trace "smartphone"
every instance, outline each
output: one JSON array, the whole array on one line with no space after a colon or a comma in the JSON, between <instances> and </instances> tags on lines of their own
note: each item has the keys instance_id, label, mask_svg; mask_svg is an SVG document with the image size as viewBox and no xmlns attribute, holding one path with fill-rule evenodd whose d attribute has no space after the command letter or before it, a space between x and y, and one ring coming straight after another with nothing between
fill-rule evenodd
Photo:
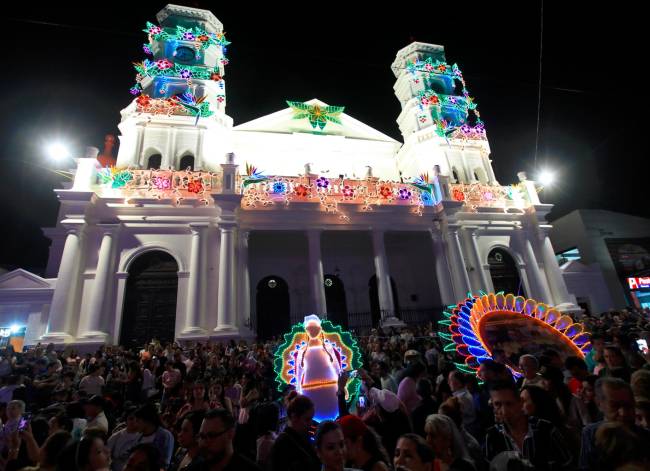
<instances>
[{"instance_id":1,"label":"smartphone","mask_svg":"<svg viewBox=\"0 0 650 471\"><path fill-rule=\"evenodd\" d=\"M18 431L23 431L26 429L30 419L31 418L30 415L24 415L19 422L18 429Z\"/></svg>"},{"instance_id":2,"label":"smartphone","mask_svg":"<svg viewBox=\"0 0 650 471\"><path fill-rule=\"evenodd\" d=\"M636 340L639 351L645 354L648 352L648 347L647 340L643 339L640 339Z\"/></svg>"},{"instance_id":3,"label":"smartphone","mask_svg":"<svg viewBox=\"0 0 650 471\"><path fill-rule=\"evenodd\" d=\"M348 375L349 378L352 379L357 377L359 373L358 370L351 370Z\"/></svg>"},{"instance_id":4,"label":"smartphone","mask_svg":"<svg viewBox=\"0 0 650 471\"><path fill-rule=\"evenodd\" d=\"M365 396L361 395L360 395L358 399L358 404L360 408L365 408L366 406L366 400Z\"/></svg>"}]
</instances>

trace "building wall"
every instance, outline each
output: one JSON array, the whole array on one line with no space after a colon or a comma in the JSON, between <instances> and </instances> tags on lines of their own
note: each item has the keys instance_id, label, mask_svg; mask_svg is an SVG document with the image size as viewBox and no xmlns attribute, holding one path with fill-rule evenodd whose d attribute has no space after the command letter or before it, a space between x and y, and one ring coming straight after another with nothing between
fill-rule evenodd
<instances>
[{"instance_id":1,"label":"building wall","mask_svg":"<svg viewBox=\"0 0 650 471\"><path fill-rule=\"evenodd\" d=\"M553 228L550 234L556 253L576 246L580 252L581 260L586 264L597 263L601 269L615 308L622 308L628 305L623 285L624 280L620 279L610 255L605 239L650 237L650 220L638 217L602 210L576 210L563 217L553 221Z\"/></svg>"}]
</instances>

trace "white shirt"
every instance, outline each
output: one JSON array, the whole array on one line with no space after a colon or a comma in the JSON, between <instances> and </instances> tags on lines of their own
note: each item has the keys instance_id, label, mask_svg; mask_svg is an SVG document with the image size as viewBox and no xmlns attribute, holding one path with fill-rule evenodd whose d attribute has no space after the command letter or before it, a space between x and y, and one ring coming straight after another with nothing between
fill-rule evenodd
<instances>
[{"instance_id":1,"label":"white shirt","mask_svg":"<svg viewBox=\"0 0 650 471\"><path fill-rule=\"evenodd\" d=\"M88 420L87 428L96 428L101 430L105 433L108 433L108 421L103 411L98 414L98 415L93 418Z\"/></svg>"}]
</instances>

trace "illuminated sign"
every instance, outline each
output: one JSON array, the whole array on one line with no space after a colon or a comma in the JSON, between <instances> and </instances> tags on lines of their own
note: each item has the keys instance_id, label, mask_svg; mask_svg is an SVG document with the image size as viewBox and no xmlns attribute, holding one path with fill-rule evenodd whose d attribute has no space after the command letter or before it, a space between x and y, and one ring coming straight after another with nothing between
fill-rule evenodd
<instances>
[{"instance_id":1,"label":"illuminated sign","mask_svg":"<svg viewBox=\"0 0 650 471\"><path fill-rule=\"evenodd\" d=\"M10 337L12 333L10 328L4 328L2 329L0 329L0 337L4 338L5 337Z\"/></svg>"},{"instance_id":2,"label":"illuminated sign","mask_svg":"<svg viewBox=\"0 0 650 471\"><path fill-rule=\"evenodd\" d=\"M650 288L650 277L630 277L627 279L629 287L632 290L644 288Z\"/></svg>"}]
</instances>

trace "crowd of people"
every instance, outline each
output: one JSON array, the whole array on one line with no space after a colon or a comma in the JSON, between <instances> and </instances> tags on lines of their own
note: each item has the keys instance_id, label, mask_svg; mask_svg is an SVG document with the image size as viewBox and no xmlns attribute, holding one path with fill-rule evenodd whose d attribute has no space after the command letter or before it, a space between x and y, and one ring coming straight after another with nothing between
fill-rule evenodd
<instances>
[{"instance_id":1,"label":"crowd of people","mask_svg":"<svg viewBox=\"0 0 650 471\"><path fill-rule=\"evenodd\" d=\"M253 343L242 341L196 343L192 345L162 344L154 340L143 348L129 349L118 346L104 346L94 353L79 355L71 347L59 351L52 345L39 345L17 353L9 346L0 352L0 470L189 470L341 471L348 468L371 471L587 470L650 470L650 355L636 340L650 337L649 312L626 310L581 319L592 334L592 351L583 359L551 349L521 355L515 365L502 350L494 349L491 360L483 361L476 375L457 369L455 352L445 351L432 324L391 330L373 329L368 335L356 336L365 367L354 373L363 380L360 395L351 402L342 401L339 420L314 423L314 403L288 386L278 389L272 362L279 340ZM347 373L339 379L339 392L344 395Z\"/></svg>"}]
</instances>

